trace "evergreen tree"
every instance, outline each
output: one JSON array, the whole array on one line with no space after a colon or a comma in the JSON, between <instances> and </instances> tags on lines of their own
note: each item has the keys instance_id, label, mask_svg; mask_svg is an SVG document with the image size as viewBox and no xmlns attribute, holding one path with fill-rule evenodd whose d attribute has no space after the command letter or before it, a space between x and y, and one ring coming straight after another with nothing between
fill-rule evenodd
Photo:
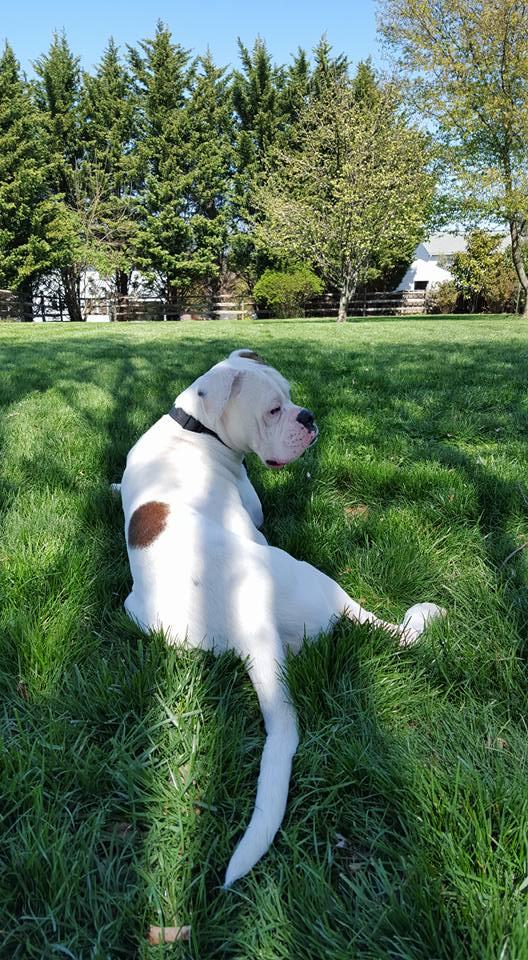
<instances>
[{"instance_id":1,"label":"evergreen tree","mask_svg":"<svg viewBox=\"0 0 528 960\"><path fill-rule=\"evenodd\" d=\"M6 43L0 62L0 287L23 290L23 295L30 294L30 285L32 277L30 245L35 207L46 199L46 182L43 168L42 133L28 87L21 77L18 62L11 47Z\"/></svg>"},{"instance_id":2,"label":"evergreen tree","mask_svg":"<svg viewBox=\"0 0 528 960\"><path fill-rule=\"evenodd\" d=\"M131 271L133 267L137 233L137 223L134 217L134 198L140 183L140 175L137 146L137 107L130 76L121 61L116 44L111 38L94 76L84 74L81 98L81 112L84 124L84 144L82 168L82 182L92 213L91 220L94 244L98 249L100 265L107 272L114 271L116 294L127 295Z\"/></svg>"},{"instance_id":3,"label":"evergreen tree","mask_svg":"<svg viewBox=\"0 0 528 960\"><path fill-rule=\"evenodd\" d=\"M41 121L29 87L20 74L19 65L10 46L6 45L0 60L0 286L17 290L23 304L30 304L33 284L44 272L57 266L64 256L63 241L55 199L49 196L49 166Z\"/></svg>"},{"instance_id":4,"label":"evergreen tree","mask_svg":"<svg viewBox=\"0 0 528 960\"><path fill-rule=\"evenodd\" d=\"M50 190L61 203L61 208L58 214L62 220L61 233L64 239L63 254L60 273L66 307L71 321L83 320L80 299L80 281L82 268L87 265L86 241L83 220L86 205L79 175L79 166L82 155L82 135L79 110L80 76L79 58L74 56L64 35L55 34L47 54L40 57L34 65L38 80L36 86L37 98L45 131L50 168Z\"/></svg>"},{"instance_id":5,"label":"evergreen tree","mask_svg":"<svg viewBox=\"0 0 528 960\"><path fill-rule=\"evenodd\" d=\"M349 65L347 57L343 53L333 58L332 53L332 47L324 33L313 51L314 59L314 66L311 81L311 92L313 97L317 98L321 97L328 86L345 83L348 77Z\"/></svg>"},{"instance_id":6,"label":"evergreen tree","mask_svg":"<svg viewBox=\"0 0 528 960\"><path fill-rule=\"evenodd\" d=\"M311 70L308 55L300 47L291 64L286 69L282 97L283 110L289 124L296 124L303 109L307 106L310 97L311 81Z\"/></svg>"},{"instance_id":7,"label":"evergreen tree","mask_svg":"<svg viewBox=\"0 0 528 960\"><path fill-rule=\"evenodd\" d=\"M372 66L371 57L364 61L360 61L357 66L355 74L351 82L351 86L354 98L357 102L369 103L373 104L379 100L381 92L375 72Z\"/></svg>"},{"instance_id":8,"label":"evergreen tree","mask_svg":"<svg viewBox=\"0 0 528 960\"><path fill-rule=\"evenodd\" d=\"M284 83L284 71L273 65L270 55L263 40L257 37L251 52L239 39L238 43L243 70L235 71L233 77L233 103L237 119L239 156L239 170L263 170L268 152L275 142L283 119L283 108L281 93Z\"/></svg>"},{"instance_id":9,"label":"evergreen tree","mask_svg":"<svg viewBox=\"0 0 528 960\"><path fill-rule=\"evenodd\" d=\"M178 271L183 285L205 284L211 297L215 291L225 258L229 220L231 215L231 188L233 161L233 136L230 91L224 70L215 66L209 52L197 62L190 84L190 94L185 106L182 121L182 139L179 165L183 175L182 182L185 197L184 218L186 229L186 241Z\"/></svg>"},{"instance_id":10,"label":"evergreen tree","mask_svg":"<svg viewBox=\"0 0 528 960\"><path fill-rule=\"evenodd\" d=\"M232 93L236 130L236 165L234 210L235 214L235 232L232 239L232 255L235 268L254 280L268 261L259 264L259 260L250 226L256 215L254 192L258 178L263 173L272 148L276 143L287 118L287 110L283 98L285 82L285 71L274 65L264 42L258 37L251 51L238 39L242 69L234 72L233 77Z\"/></svg>"},{"instance_id":11,"label":"evergreen tree","mask_svg":"<svg viewBox=\"0 0 528 960\"><path fill-rule=\"evenodd\" d=\"M129 57L140 106L140 140L138 148L138 157L144 179L144 186L138 202L139 225L137 243L137 262L139 267L157 280L163 294L169 302L179 303L182 294L180 269L183 255L187 245L187 231L185 218L187 180L181 162L185 133L185 101L189 78L189 53L178 44L174 44L169 30L159 21L154 38L141 41L138 48L129 48Z\"/></svg>"}]
</instances>

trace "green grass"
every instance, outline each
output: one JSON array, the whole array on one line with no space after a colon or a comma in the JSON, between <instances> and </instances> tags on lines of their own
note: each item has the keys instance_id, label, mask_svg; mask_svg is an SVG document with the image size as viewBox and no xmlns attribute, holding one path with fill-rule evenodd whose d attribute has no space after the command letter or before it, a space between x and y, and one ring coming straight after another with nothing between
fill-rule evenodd
<instances>
[{"instance_id":1,"label":"green grass","mask_svg":"<svg viewBox=\"0 0 528 960\"><path fill-rule=\"evenodd\" d=\"M527 330L524 321L503 317L372 320L339 326L331 322L4 327L0 331L0 645L1 729L0 754L0 958L235 958L239 960L349 960L353 957L394 960L524 960L528 955L528 819L526 699L527 690L528 550L514 551L528 540L527 400ZM316 411L321 433L319 444L283 473L268 472L251 457L250 471L263 500L269 540L322 568L371 609L388 619L399 619L409 604L425 598L447 606L449 617L403 654L380 632L345 624L304 651L288 668L302 732L283 829L271 850L250 876L227 893L220 889L226 863L253 804L263 731L255 696L239 661L168 650L160 638L143 638L121 611L130 584L119 503L108 493L133 442L170 404L182 387L237 345L255 347L291 380L294 399ZM192 924L192 943L153 949L144 941L149 924Z\"/></svg>"}]
</instances>

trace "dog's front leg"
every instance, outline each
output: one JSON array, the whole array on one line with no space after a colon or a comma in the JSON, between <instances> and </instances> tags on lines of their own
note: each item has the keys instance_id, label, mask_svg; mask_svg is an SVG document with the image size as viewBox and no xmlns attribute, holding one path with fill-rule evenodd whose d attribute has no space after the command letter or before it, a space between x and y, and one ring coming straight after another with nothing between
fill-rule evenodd
<instances>
[{"instance_id":1,"label":"dog's front leg","mask_svg":"<svg viewBox=\"0 0 528 960\"><path fill-rule=\"evenodd\" d=\"M263 512L260 500L249 478L245 467L242 467L242 472L241 479L239 483L239 492L243 506L250 516L256 528L259 529L262 527L264 520Z\"/></svg>"}]
</instances>

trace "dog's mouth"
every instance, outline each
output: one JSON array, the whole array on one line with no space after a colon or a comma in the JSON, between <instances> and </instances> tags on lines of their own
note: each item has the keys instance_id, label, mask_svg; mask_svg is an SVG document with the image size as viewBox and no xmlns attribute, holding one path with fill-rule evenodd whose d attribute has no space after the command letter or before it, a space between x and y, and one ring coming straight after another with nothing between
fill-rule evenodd
<instances>
[{"instance_id":1,"label":"dog's mouth","mask_svg":"<svg viewBox=\"0 0 528 960\"><path fill-rule=\"evenodd\" d=\"M317 441L319 433L318 427L314 427L310 432L312 435L310 441L303 451L299 454L286 461L281 461L273 459L267 459L265 462L269 468L277 470L282 469L287 465L295 460L305 452L305 450L312 446Z\"/></svg>"}]
</instances>

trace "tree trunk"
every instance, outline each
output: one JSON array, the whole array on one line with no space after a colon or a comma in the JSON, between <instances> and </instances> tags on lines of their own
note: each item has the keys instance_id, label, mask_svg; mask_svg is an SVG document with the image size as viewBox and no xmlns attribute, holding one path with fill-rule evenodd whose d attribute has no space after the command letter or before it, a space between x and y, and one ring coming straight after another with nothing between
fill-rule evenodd
<instances>
[{"instance_id":1,"label":"tree trunk","mask_svg":"<svg viewBox=\"0 0 528 960\"><path fill-rule=\"evenodd\" d=\"M115 275L115 279L116 293L118 297L128 296L129 290L129 273L120 269L116 269Z\"/></svg>"},{"instance_id":2,"label":"tree trunk","mask_svg":"<svg viewBox=\"0 0 528 960\"><path fill-rule=\"evenodd\" d=\"M71 266L61 270L61 275L64 291L64 300L69 317L71 322L79 322L83 321L80 299L80 276L75 267Z\"/></svg>"},{"instance_id":3,"label":"tree trunk","mask_svg":"<svg viewBox=\"0 0 528 960\"><path fill-rule=\"evenodd\" d=\"M350 301L356 291L357 283L357 272L352 269L351 263L347 262L344 268L344 275L341 283L339 305L337 322L345 322L347 318L347 314Z\"/></svg>"},{"instance_id":4,"label":"tree trunk","mask_svg":"<svg viewBox=\"0 0 528 960\"><path fill-rule=\"evenodd\" d=\"M20 319L24 322L32 322L33 318L33 286L31 281L24 281L18 288L16 292L19 306Z\"/></svg>"},{"instance_id":5,"label":"tree trunk","mask_svg":"<svg viewBox=\"0 0 528 960\"><path fill-rule=\"evenodd\" d=\"M343 288L340 293L339 306L337 322L345 322L347 318L347 314L349 301L349 296L347 290Z\"/></svg>"},{"instance_id":6,"label":"tree trunk","mask_svg":"<svg viewBox=\"0 0 528 960\"><path fill-rule=\"evenodd\" d=\"M509 225L510 229L512 253L512 257L514 265L519 281L524 293L524 299L523 316L528 318L528 276L526 271L522 254L521 241L521 232L516 220L511 220Z\"/></svg>"},{"instance_id":7,"label":"tree trunk","mask_svg":"<svg viewBox=\"0 0 528 960\"><path fill-rule=\"evenodd\" d=\"M166 290L166 303L165 316L167 320L181 320L181 291L167 279Z\"/></svg>"}]
</instances>

